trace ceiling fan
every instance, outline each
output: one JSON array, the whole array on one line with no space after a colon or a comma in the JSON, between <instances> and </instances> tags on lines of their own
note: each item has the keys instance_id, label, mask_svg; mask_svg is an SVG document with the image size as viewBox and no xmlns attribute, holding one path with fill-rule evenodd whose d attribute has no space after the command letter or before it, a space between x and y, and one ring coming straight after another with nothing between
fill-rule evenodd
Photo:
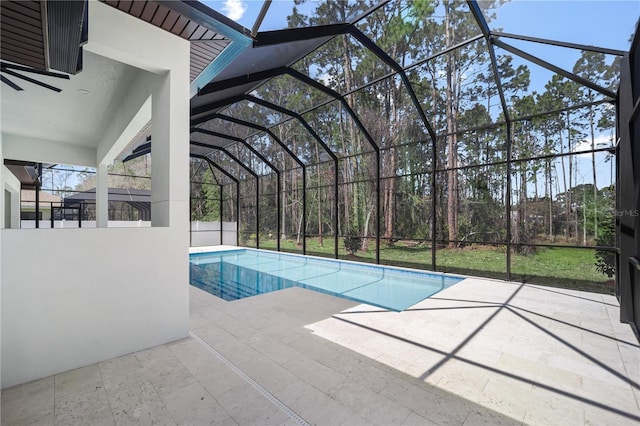
<instances>
[{"instance_id":1,"label":"ceiling fan","mask_svg":"<svg viewBox=\"0 0 640 426\"><path fill-rule=\"evenodd\" d=\"M37 85L56 92L61 92L62 89L52 86L23 74L21 73L26 73L40 75L57 78L69 80L69 76L65 74L44 71L30 67L12 64L5 62L0 62L0 78L2 82L17 91L25 90L6 76L9 76L26 81Z\"/></svg>"}]
</instances>

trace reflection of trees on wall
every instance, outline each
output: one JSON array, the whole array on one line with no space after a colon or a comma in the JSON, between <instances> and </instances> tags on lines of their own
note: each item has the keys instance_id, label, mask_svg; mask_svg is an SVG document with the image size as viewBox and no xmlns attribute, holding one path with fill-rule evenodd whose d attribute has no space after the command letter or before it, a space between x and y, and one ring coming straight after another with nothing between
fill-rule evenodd
<instances>
[{"instance_id":1,"label":"reflection of trees on wall","mask_svg":"<svg viewBox=\"0 0 640 426\"><path fill-rule=\"evenodd\" d=\"M335 168L329 155L296 118L247 102L233 104L222 113L266 126L307 165L306 188L302 181L302 170L268 134L255 135L227 122L212 120L210 125L247 141L281 169L282 208L280 236L300 242L301 235L324 237L337 233L343 238L349 231L362 238L360 250L365 249L378 228L384 241L407 239L430 241L434 237L444 245L457 246L477 242L505 244L509 225L513 244L544 243L593 244L600 236L600 229L615 201L607 188L613 176L598 173L609 156L597 142L614 128L612 109L597 92L496 48L496 61L511 122L507 130L487 44L483 38L460 44L481 33L465 1L391 1L355 26L403 67L427 58L405 72L437 139L434 160L431 139L405 84L386 63L350 35L339 35L291 67L343 95L380 150L380 193L376 184L377 168L375 150L341 103L289 76L277 76L255 89L252 95L300 113L338 158L338 196L333 191ZM290 25L299 27L342 22L367 10L367 2L320 1L313 17L305 16L297 8L289 17ZM601 55L582 52L572 71L600 86L613 88L616 63ZM275 179L260 179L260 233L265 235L276 230ZM214 153L212 158L248 184L242 186L247 205L255 199L254 179L222 154ZM245 149L235 147L234 154L257 171L261 164ZM511 177L506 176L507 133L512 135ZM479 2L489 20L497 2ZM253 230L252 217L244 214L240 225ZM306 191L306 221L302 218L302 191ZM512 205L511 217L506 217L507 199ZM511 180L511 194L507 193L507 179ZM435 199L435 218L430 209ZM375 211L379 196L381 212ZM603 142L612 147L613 140Z\"/></svg>"}]
</instances>

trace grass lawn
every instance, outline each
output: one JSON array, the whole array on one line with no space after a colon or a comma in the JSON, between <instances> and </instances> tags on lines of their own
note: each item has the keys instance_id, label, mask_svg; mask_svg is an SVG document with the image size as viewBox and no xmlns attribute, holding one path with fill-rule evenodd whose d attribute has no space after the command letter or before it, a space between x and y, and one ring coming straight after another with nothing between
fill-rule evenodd
<instances>
[{"instance_id":1,"label":"grass lawn","mask_svg":"<svg viewBox=\"0 0 640 426\"><path fill-rule=\"evenodd\" d=\"M533 254L525 255L513 253L511 259L512 280L574 289L613 294L613 281L595 269L595 250L587 249L556 247L554 248L538 248ZM506 279L506 246L469 246L464 248L436 248L436 271L502 279ZM382 244L380 252L381 263L385 264L432 270L430 246L412 245L399 242L392 246ZM307 254L328 257L333 257L334 249L334 238L326 237L321 246L318 238L307 238ZM367 262L375 262L375 244L372 240L369 250L357 252L353 255L349 255L344 248L343 241L339 241L339 258ZM302 253L302 245L296 245L294 240L281 241L281 251ZM260 240L260 248L276 250L276 240Z\"/></svg>"}]
</instances>

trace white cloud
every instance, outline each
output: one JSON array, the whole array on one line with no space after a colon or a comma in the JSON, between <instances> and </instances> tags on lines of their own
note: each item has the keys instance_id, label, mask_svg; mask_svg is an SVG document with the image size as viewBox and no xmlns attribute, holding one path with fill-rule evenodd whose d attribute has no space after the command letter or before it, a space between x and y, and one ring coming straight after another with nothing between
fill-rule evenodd
<instances>
[{"instance_id":1,"label":"white cloud","mask_svg":"<svg viewBox=\"0 0 640 426\"><path fill-rule=\"evenodd\" d=\"M242 18L248 7L242 0L226 0L222 8L223 11L227 17L235 21L236 21Z\"/></svg>"},{"instance_id":2,"label":"white cloud","mask_svg":"<svg viewBox=\"0 0 640 426\"><path fill-rule=\"evenodd\" d=\"M595 144L595 149L603 148L614 145L612 139L611 141L611 136L606 134L601 134L596 136L594 140ZM573 152L578 152L592 149L590 138L581 141L574 145Z\"/></svg>"},{"instance_id":3,"label":"white cloud","mask_svg":"<svg viewBox=\"0 0 640 426\"><path fill-rule=\"evenodd\" d=\"M604 148L614 145L610 135L609 135L603 133L595 136L595 149ZM587 140L583 140L575 144L573 148L572 152L577 153L583 151L592 150L591 142L590 138ZM577 154L581 157L587 158L587 157L591 158L591 153L584 153L582 154Z\"/></svg>"}]
</instances>

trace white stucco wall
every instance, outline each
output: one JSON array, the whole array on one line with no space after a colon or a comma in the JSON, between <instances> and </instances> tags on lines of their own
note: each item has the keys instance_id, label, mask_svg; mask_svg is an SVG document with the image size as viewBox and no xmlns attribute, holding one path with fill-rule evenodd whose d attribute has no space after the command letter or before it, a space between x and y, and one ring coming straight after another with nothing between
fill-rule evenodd
<instances>
[{"instance_id":1,"label":"white stucco wall","mask_svg":"<svg viewBox=\"0 0 640 426\"><path fill-rule=\"evenodd\" d=\"M89 4L89 42L84 49L135 66L154 74L147 88L153 104L152 196L156 205L152 209L153 228L43 229L4 229L0 231L1 333L1 384L3 388L188 336L189 160L189 42L125 14L105 4L92 0ZM121 136L114 132L108 136L112 141L101 140L99 150L83 149L24 139L17 135L1 135L0 146L4 157L67 164L94 166L104 160L103 155L113 152L108 145L117 143ZM111 129L122 128L123 117L120 113ZM0 172L0 188L5 186Z\"/></svg>"},{"instance_id":2,"label":"white stucco wall","mask_svg":"<svg viewBox=\"0 0 640 426\"><path fill-rule=\"evenodd\" d=\"M4 191L8 191L11 195L10 206L2 205L1 209L3 213L2 218L2 223L0 228L20 228L20 182L6 166L4 166L4 160L2 160L1 171ZM6 220L5 208L10 210L10 217L9 221ZM5 201L3 193L2 203L6 202Z\"/></svg>"},{"instance_id":3,"label":"white stucco wall","mask_svg":"<svg viewBox=\"0 0 640 426\"><path fill-rule=\"evenodd\" d=\"M3 134L3 157L9 159L58 164L66 164L96 168L96 149L88 147L76 146L69 144L12 134Z\"/></svg>"},{"instance_id":4,"label":"white stucco wall","mask_svg":"<svg viewBox=\"0 0 640 426\"><path fill-rule=\"evenodd\" d=\"M43 229L4 230L1 241L2 267L2 386L6 387L185 337L188 332L188 306L187 275L188 255L181 237L167 228L117 229Z\"/></svg>"}]
</instances>

